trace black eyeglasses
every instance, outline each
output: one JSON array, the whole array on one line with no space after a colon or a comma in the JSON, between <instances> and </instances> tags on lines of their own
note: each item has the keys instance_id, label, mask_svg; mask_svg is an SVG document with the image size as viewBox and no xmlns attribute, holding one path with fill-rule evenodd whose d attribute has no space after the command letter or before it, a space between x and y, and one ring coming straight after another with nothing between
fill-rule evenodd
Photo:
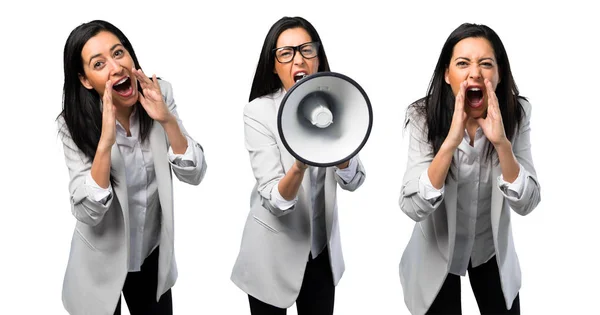
<instances>
[{"instance_id":1,"label":"black eyeglasses","mask_svg":"<svg viewBox=\"0 0 600 315\"><path fill-rule=\"evenodd\" d=\"M303 58L310 59L317 57L320 45L320 42L309 42L296 46L286 46L278 48L272 49L275 53L275 57L279 63L288 63L292 61L296 53L296 51L300 53Z\"/></svg>"}]
</instances>

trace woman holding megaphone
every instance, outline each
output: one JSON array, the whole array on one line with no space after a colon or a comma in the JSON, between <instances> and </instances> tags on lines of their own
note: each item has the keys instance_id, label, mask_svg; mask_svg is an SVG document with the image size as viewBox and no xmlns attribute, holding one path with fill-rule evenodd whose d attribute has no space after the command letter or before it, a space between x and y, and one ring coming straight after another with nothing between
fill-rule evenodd
<instances>
[{"instance_id":1,"label":"woman holding megaphone","mask_svg":"<svg viewBox=\"0 0 600 315\"><path fill-rule=\"evenodd\" d=\"M245 141L256 182L251 195L250 210L245 226L239 254L233 269L231 280L248 295L252 314L283 314L295 301L299 314L333 314L335 288L344 271L337 215L336 188L338 184L343 190L354 191L365 181L365 170L357 155L336 166L328 167L312 167L298 160L287 150L278 133L278 111L283 98L296 82L304 77L318 72L329 71L329 66L322 42L315 28L306 20L300 17L284 17L273 25L265 38L251 90L248 104L244 108Z\"/></svg>"}]
</instances>

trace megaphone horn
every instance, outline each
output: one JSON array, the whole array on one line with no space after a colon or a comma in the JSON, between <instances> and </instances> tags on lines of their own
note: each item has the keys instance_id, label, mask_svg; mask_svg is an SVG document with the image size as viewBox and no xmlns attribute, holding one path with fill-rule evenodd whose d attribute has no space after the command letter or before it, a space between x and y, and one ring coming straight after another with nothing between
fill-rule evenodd
<instances>
[{"instance_id":1,"label":"megaphone horn","mask_svg":"<svg viewBox=\"0 0 600 315\"><path fill-rule=\"evenodd\" d=\"M319 72L306 77L297 82L285 95L279 107L277 123L280 137L287 150L298 160L309 165L321 167L327 167L340 164L358 154L368 140L371 131L373 117L371 104L365 92L359 84L345 75L332 72Z\"/></svg>"}]
</instances>

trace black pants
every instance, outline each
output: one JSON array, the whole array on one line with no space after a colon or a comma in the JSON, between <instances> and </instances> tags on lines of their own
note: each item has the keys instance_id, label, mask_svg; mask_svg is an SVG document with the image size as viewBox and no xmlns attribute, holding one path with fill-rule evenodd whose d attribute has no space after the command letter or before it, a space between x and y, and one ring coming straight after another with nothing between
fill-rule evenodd
<instances>
[{"instance_id":1,"label":"black pants","mask_svg":"<svg viewBox=\"0 0 600 315\"><path fill-rule=\"evenodd\" d=\"M160 297L159 303L156 299L159 249L160 248L156 248L149 257L147 257L141 267L141 271L137 272L128 272L122 292L126 302L131 315L172 315L172 298L170 289ZM120 297L114 315L121 315L121 300Z\"/></svg>"},{"instance_id":2,"label":"black pants","mask_svg":"<svg viewBox=\"0 0 600 315\"><path fill-rule=\"evenodd\" d=\"M309 257L299 295L296 301L296 305L298 315L332 315L334 308L335 287L333 284L333 276L331 270L328 248L327 247L314 259ZM265 303L249 295L250 310L252 315L286 315L286 309L279 308Z\"/></svg>"},{"instance_id":3,"label":"black pants","mask_svg":"<svg viewBox=\"0 0 600 315\"><path fill-rule=\"evenodd\" d=\"M475 268L472 268L471 262L469 262L468 271L470 283L481 314L489 315L494 314L520 314L519 294L517 295L510 310L507 310L501 286L496 258L495 256L486 263ZM460 276L448 274L446 279L441 289L433 303L426 314L461 314L461 289Z\"/></svg>"}]
</instances>

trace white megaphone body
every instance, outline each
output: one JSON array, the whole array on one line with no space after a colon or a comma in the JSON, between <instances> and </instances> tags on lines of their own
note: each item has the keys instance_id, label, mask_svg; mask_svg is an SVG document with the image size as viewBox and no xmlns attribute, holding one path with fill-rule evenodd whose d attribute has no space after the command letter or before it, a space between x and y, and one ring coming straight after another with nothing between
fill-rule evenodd
<instances>
[{"instance_id":1,"label":"white megaphone body","mask_svg":"<svg viewBox=\"0 0 600 315\"><path fill-rule=\"evenodd\" d=\"M279 135L286 149L298 160L309 165L321 167L327 167L340 164L356 155L363 147L367 141L371 131L373 117L371 104L365 92L355 81L344 75L332 72L318 72L302 79L292 86L283 98L279 108L277 121Z\"/></svg>"}]
</instances>

